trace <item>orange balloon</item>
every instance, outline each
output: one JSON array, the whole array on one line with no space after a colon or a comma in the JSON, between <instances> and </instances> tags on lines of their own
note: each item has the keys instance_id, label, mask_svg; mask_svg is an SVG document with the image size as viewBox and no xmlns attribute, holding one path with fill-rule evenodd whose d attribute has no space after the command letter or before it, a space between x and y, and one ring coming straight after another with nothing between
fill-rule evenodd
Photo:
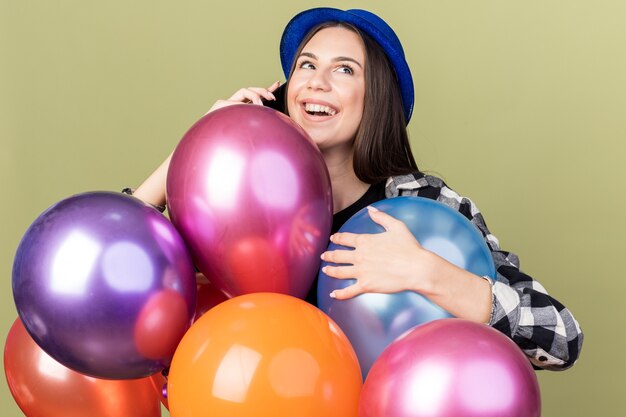
<instances>
[{"instance_id":1,"label":"orange balloon","mask_svg":"<svg viewBox=\"0 0 626 417\"><path fill-rule=\"evenodd\" d=\"M171 365L168 380L168 397L171 415L177 417L227 416L232 417L285 417L289 416L310 417L344 417L357 416L359 395L362 385L361 373L356 355L347 338L335 323L319 309L295 297L273 293L255 293L232 298L211 309L192 325L178 346Z\"/></svg>"},{"instance_id":2,"label":"orange balloon","mask_svg":"<svg viewBox=\"0 0 626 417\"><path fill-rule=\"evenodd\" d=\"M149 378L130 380L103 380L84 375L69 369L54 360L39 347L30 336L19 319L16 319L7 336L4 353L4 362L7 381L11 392L18 405L27 417L117 417L121 416L144 417L161 417L160 403Z\"/></svg>"}]
</instances>

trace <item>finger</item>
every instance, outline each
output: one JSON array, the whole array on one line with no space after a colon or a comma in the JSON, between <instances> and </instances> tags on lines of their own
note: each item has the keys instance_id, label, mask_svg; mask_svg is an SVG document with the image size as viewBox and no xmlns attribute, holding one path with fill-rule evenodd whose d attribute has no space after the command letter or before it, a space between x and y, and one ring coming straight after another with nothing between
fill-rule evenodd
<instances>
[{"instance_id":1,"label":"finger","mask_svg":"<svg viewBox=\"0 0 626 417\"><path fill-rule=\"evenodd\" d=\"M269 92L273 92L279 88L281 84L281 82L280 81L276 81L276 82L267 88L267 89Z\"/></svg>"},{"instance_id":2,"label":"finger","mask_svg":"<svg viewBox=\"0 0 626 417\"><path fill-rule=\"evenodd\" d=\"M356 274L356 269L353 265L335 266L326 265L322 268L322 272L328 276L332 278L339 279L354 279Z\"/></svg>"},{"instance_id":3,"label":"finger","mask_svg":"<svg viewBox=\"0 0 626 417\"><path fill-rule=\"evenodd\" d=\"M265 98L267 100L274 100L276 99L273 93L268 90L268 89L256 87L249 87L248 90L252 91L257 94L261 97Z\"/></svg>"},{"instance_id":4,"label":"finger","mask_svg":"<svg viewBox=\"0 0 626 417\"><path fill-rule=\"evenodd\" d=\"M354 248L357 244L357 241L359 234L357 234L346 232L341 232L331 235L330 238L331 242L335 244Z\"/></svg>"},{"instance_id":5,"label":"finger","mask_svg":"<svg viewBox=\"0 0 626 417\"><path fill-rule=\"evenodd\" d=\"M262 98L261 99L262 96L257 92L248 88L249 89L245 89L243 93L246 100L253 104L259 105L263 105Z\"/></svg>"},{"instance_id":6,"label":"finger","mask_svg":"<svg viewBox=\"0 0 626 417\"><path fill-rule=\"evenodd\" d=\"M398 227L398 226L403 223L398 220L390 215L372 206L367 206L368 212L370 217L373 221L381 226L388 231Z\"/></svg>"},{"instance_id":7,"label":"finger","mask_svg":"<svg viewBox=\"0 0 626 417\"><path fill-rule=\"evenodd\" d=\"M245 96L245 89L243 88L238 90L232 95L232 96L227 99L227 101L242 101L246 99Z\"/></svg>"},{"instance_id":8,"label":"finger","mask_svg":"<svg viewBox=\"0 0 626 417\"><path fill-rule=\"evenodd\" d=\"M330 262L338 264L354 264L354 250L334 250L332 251L327 251L321 254L321 259L327 262Z\"/></svg>"},{"instance_id":9,"label":"finger","mask_svg":"<svg viewBox=\"0 0 626 417\"><path fill-rule=\"evenodd\" d=\"M246 88L244 88L239 90L228 99L228 101L235 102L250 103L262 105L262 102L259 94L253 90Z\"/></svg>"},{"instance_id":10,"label":"finger","mask_svg":"<svg viewBox=\"0 0 626 417\"><path fill-rule=\"evenodd\" d=\"M219 100L214 103L214 104L205 115L212 112L212 111L228 106L233 104L234 103L224 100Z\"/></svg>"},{"instance_id":11,"label":"finger","mask_svg":"<svg viewBox=\"0 0 626 417\"><path fill-rule=\"evenodd\" d=\"M352 298L365 292L359 285L358 282L354 284L342 289L337 289L330 293L330 297L339 300L343 300Z\"/></svg>"}]
</instances>

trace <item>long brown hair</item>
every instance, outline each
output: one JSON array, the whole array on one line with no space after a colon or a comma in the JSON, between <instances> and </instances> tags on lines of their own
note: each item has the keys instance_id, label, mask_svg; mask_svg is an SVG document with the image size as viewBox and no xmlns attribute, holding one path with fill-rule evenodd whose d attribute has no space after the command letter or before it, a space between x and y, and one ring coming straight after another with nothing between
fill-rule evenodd
<instances>
[{"instance_id":1,"label":"long brown hair","mask_svg":"<svg viewBox=\"0 0 626 417\"><path fill-rule=\"evenodd\" d=\"M401 95L395 72L382 48L371 37L352 25L338 22L327 22L312 29L302 41L294 57L298 57L306 44L320 30L330 27L341 27L357 33L364 42L365 52L365 89L364 108L361 121L356 133L353 146L353 168L358 178L365 183L374 184L385 180L390 176L407 174L419 171L409 144ZM297 59L295 58L290 73L294 71Z\"/></svg>"}]
</instances>

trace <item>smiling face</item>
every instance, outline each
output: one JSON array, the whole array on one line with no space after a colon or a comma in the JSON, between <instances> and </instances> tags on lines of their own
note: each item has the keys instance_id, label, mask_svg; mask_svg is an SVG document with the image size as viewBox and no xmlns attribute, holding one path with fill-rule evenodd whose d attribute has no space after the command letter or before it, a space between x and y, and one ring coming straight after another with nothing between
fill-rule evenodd
<instances>
[{"instance_id":1,"label":"smiling face","mask_svg":"<svg viewBox=\"0 0 626 417\"><path fill-rule=\"evenodd\" d=\"M362 119L365 93L365 50L363 42L358 34L343 27L329 27L320 30L310 39L296 58L295 66L289 81L287 103L290 117L300 125L311 137L322 152L334 149L350 150L352 143Z\"/></svg>"}]
</instances>

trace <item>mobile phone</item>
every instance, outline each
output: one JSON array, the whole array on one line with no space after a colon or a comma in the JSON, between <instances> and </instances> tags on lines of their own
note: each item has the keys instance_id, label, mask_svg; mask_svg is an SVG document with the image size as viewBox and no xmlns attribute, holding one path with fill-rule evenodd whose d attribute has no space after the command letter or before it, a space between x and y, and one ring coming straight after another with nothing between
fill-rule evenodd
<instances>
[{"instance_id":1,"label":"mobile phone","mask_svg":"<svg viewBox=\"0 0 626 417\"><path fill-rule=\"evenodd\" d=\"M273 93L276 99L277 100L270 100L262 99L263 105L265 106L284 113L286 108L285 103L285 97L286 83L281 85L278 89L276 89Z\"/></svg>"}]
</instances>

